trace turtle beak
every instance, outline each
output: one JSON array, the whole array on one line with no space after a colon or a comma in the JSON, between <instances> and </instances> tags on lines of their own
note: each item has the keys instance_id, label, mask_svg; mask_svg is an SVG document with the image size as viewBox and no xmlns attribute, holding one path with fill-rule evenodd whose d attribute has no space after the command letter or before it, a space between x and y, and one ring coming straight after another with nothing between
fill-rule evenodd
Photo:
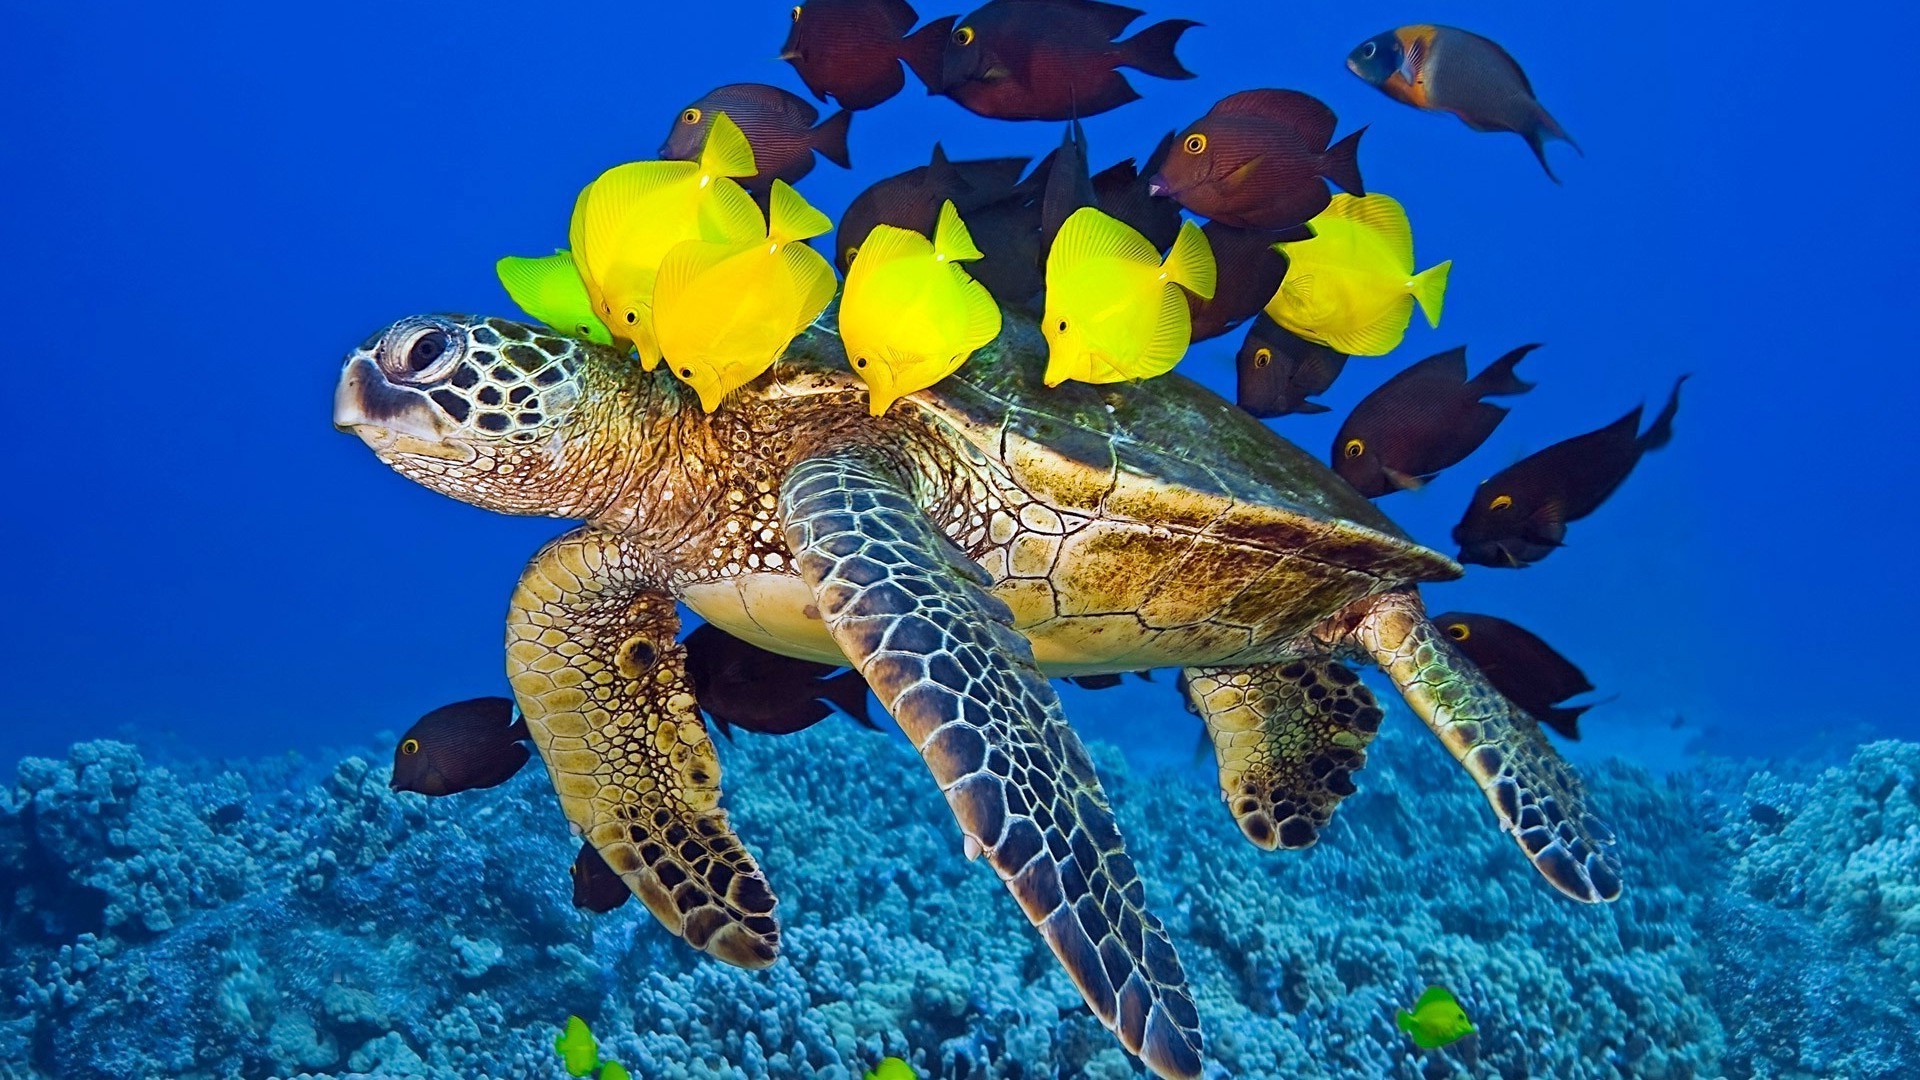
<instances>
[{"instance_id":1,"label":"turtle beak","mask_svg":"<svg viewBox=\"0 0 1920 1080\"><path fill-rule=\"evenodd\" d=\"M461 462L471 461L477 456L473 448L448 438L452 430L438 408L425 395L408 388L393 386L366 355L356 355L347 362L335 391L333 424L338 430L359 436L383 460L400 453Z\"/></svg>"}]
</instances>

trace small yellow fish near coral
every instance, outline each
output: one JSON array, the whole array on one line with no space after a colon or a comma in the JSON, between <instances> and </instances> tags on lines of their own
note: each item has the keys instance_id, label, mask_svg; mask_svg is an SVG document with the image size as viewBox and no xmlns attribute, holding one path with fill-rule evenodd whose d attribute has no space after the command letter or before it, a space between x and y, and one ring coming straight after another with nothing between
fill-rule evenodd
<instances>
[{"instance_id":1,"label":"small yellow fish near coral","mask_svg":"<svg viewBox=\"0 0 1920 1080\"><path fill-rule=\"evenodd\" d=\"M725 244L759 239L764 221L750 195L733 178L755 175L756 168L750 144L732 119L721 113L715 119L698 162L670 161L631 162L609 169L585 188L577 199L569 229L571 254L596 314L617 339L633 343L646 370L652 370L662 358L653 327L653 297L657 274L668 253L681 243L696 240Z\"/></svg>"},{"instance_id":2,"label":"small yellow fish near coral","mask_svg":"<svg viewBox=\"0 0 1920 1080\"><path fill-rule=\"evenodd\" d=\"M850 362L869 387L871 415L880 416L899 398L932 386L957 370L973 353L1000 335L1001 311L989 291L966 273L959 263L983 258L951 200L942 204L932 240L916 232L883 224L876 226L859 245L859 254L850 267L838 317L840 333Z\"/></svg>"},{"instance_id":3,"label":"small yellow fish near coral","mask_svg":"<svg viewBox=\"0 0 1920 1080\"><path fill-rule=\"evenodd\" d=\"M899 1057L888 1057L880 1061L873 1069L866 1071L864 1080L917 1080L916 1074L908 1063Z\"/></svg>"},{"instance_id":4,"label":"small yellow fish near coral","mask_svg":"<svg viewBox=\"0 0 1920 1080\"><path fill-rule=\"evenodd\" d=\"M1418 1047L1428 1049L1445 1047L1474 1032L1474 1027L1454 996L1443 987L1436 985L1427 988L1411 1011L1400 1010L1395 1016L1398 1027L1409 1034Z\"/></svg>"},{"instance_id":5,"label":"small yellow fish near coral","mask_svg":"<svg viewBox=\"0 0 1920 1080\"><path fill-rule=\"evenodd\" d=\"M1083 207L1068 218L1053 243L1046 265L1045 314L1041 325L1050 349L1044 382L1051 388L1069 380L1098 384L1150 378L1172 370L1191 345L1190 307L1183 289L1207 300L1214 295L1217 271L1210 246L1199 226L1185 221L1165 262L1151 242L1128 225L1092 207Z\"/></svg>"},{"instance_id":6,"label":"small yellow fish near coral","mask_svg":"<svg viewBox=\"0 0 1920 1080\"><path fill-rule=\"evenodd\" d=\"M575 1077L584 1077L593 1072L599 1064L597 1043L587 1024L579 1016L569 1016L564 1031L554 1039L554 1045L569 1075Z\"/></svg>"},{"instance_id":7,"label":"small yellow fish near coral","mask_svg":"<svg viewBox=\"0 0 1920 1080\"><path fill-rule=\"evenodd\" d=\"M738 242L687 241L675 247L660 266L654 297L656 340L673 374L695 389L706 412L713 412L725 396L767 370L797 336L831 303L838 283L831 265L803 241L830 231L833 223L783 181L774 181L766 235Z\"/></svg>"},{"instance_id":8,"label":"small yellow fish near coral","mask_svg":"<svg viewBox=\"0 0 1920 1080\"><path fill-rule=\"evenodd\" d=\"M496 271L503 286L514 301L524 312L560 333L603 344L611 344L613 339L605 324L594 314L592 302L579 275L570 252L563 250L542 258L509 256L497 260Z\"/></svg>"},{"instance_id":9,"label":"small yellow fish near coral","mask_svg":"<svg viewBox=\"0 0 1920 1080\"><path fill-rule=\"evenodd\" d=\"M1416 302L1434 328L1439 326L1451 261L1416 274L1411 227L1399 202L1381 193L1360 197L1336 193L1329 208L1309 222L1314 238L1274 245L1290 262L1280 288L1266 307L1267 314L1286 329L1306 339L1352 355L1383 356L1401 344Z\"/></svg>"}]
</instances>

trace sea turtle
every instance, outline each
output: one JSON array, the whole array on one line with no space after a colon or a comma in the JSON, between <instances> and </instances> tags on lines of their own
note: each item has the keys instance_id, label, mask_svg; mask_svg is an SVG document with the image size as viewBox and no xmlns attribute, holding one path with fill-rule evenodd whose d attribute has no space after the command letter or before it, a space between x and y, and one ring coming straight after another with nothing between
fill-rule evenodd
<instances>
[{"instance_id":1,"label":"sea turtle","mask_svg":"<svg viewBox=\"0 0 1920 1080\"><path fill-rule=\"evenodd\" d=\"M710 415L667 371L650 374L615 350L494 317L418 316L399 321L349 353L335 394L335 419L395 470L439 492L494 511L585 520L533 556L512 596L507 629L507 673L566 815L670 931L721 960L753 969L773 962L780 946L774 892L720 807L720 769L676 645L676 599L722 629L779 653L855 666L924 758L958 821L968 857L986 856L1104 1024L1162 1077L1198 1077L1202 1063L1198 1016L1169 936L1152 913L1096 775L1048 679L1172 666L1216 744L1223 795L1248 839L1265 848L1309 845L1352 784L1382 713L1345 661L1376 662L1484 792L1503 827L1556 888L1582 902L1614 899L1621 881L1577 780L1527 717L1499 695L1426 619L1416 584L1459 576L1458 564L1413 542L1327 468L1221 398L1179 375L1135 385L1042 387L1045 345L1033 322L1009 313L1001 337L956 375L873 418L835 332L821 324L796 339L781 362Z\"/></svg>"}]
</instances>

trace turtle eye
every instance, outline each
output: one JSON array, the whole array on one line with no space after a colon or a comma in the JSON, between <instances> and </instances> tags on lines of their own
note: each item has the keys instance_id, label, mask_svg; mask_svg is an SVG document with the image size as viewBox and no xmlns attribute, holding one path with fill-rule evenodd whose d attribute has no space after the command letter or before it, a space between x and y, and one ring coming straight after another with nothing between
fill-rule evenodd
<instances>
[{"instance_id":1,"label":"turtle eye","mask_svg":"<svg viewBox=\"0 0 1920 1080\"><path fill-rule=\"evenodd\" d=\"M702 110L697 107L689 107L681 114L680 119L682 123L689 125L696 125L700 123L703 117Z\"/></svg>"},{"instance_id":2,"label":"turtle eye","mask_svg":"<svg viewBox=\"0 0 1920 1080\"><path fill-rule=\"evenodd\" d=\"M802 13L802 6L794 6L791 10L791 15L792 21L797 22L800 20Z\"/></svg>"},{"instance_id":3,"label":"turtle eye","mask_svg":"<svg viewBox=\"0 0 1920 1080\"><path fill-rule=\"evenodd\" d=\"M1470 627L1463 623L1451 623L1445 629L1447 635L1457 641L1467 641L1471 635Z\"/></svg>"},{"instance_id":4,"label":"turtle eye","mask_svg":"<svg viewBox=\"0 0 1920 1080\"><path fill-rule=\"evenodd\" d=\"M1272 351L1268 348L1263 347L1256 350L1253 359L1254 367L1264 369L1270 365L1273 359Z\"/></svg>"},{"instance_id":5,"label":"turtle eye","mask_svg":"<svg viewBox=\"0 0 1920 1080\"><path fill-rule=\"evenodd\" d=\"M1361 457L1365 452L1366 448L1362 439L1349 439L1344 445L1343 452L1346 458L1353 459Z\"/></svg>"},{"instance_id":6,"label":"turtle eye","mask_svg":"<svg viewBox=\"0 0 1920 1080\"><path fill-rule=\"evenodd\" d=\"M457 328L438 319L429 319L414 323L399 330L388 340L392 343L382 350L381 362L391 377L417 386L435 382L447 375L458 361L464 349L464 336Z\"/></svg>"},{"instance_id":7,"label":"turtle eye","mask_svg":"<svg viewBox=\"0 0 1920 1080\"><path fill-rule=\"evenodd\" d=\"M955 45L965 47L972 44L976 36L974 30L968 26L961 26L953 32L952 39Z\"/></svg>"},{"instance_id":8,"label":"turtle eye","mask_svg":"<svg viewBox=\"0 0 1920 1080\"><path fill-rule=\"evenodd\" d=\"M1186 152L1192 155L1198 155L1204 153L1207 148L1208 142L1207 137L1199 132L1187 137L1183 145Z\"/></svg>"},{"instance_id":9,"label":"turtle eye","mask_svg":"<svg viewBox=\"0 0 1920 1080\"><path fill-rule=\"evenodd\" d=\"M413 738L408 738L402 742L400 749L403 755L412 756L418 753L420 749L420 744L418 740Z\"/></svg>"},{"instance_id":10,"label":"turtle eye","mask_svg":"<svg viewBox=\"0 0 1920 1080\"><path fill-rule=\"evenodd\" d=\"M1510 508L1513 504L1513 500L1510 495L1503 494L1495 496L1489 503L1487 508L1491 511L1502 511Z\"/></svg>"}]
</instances>

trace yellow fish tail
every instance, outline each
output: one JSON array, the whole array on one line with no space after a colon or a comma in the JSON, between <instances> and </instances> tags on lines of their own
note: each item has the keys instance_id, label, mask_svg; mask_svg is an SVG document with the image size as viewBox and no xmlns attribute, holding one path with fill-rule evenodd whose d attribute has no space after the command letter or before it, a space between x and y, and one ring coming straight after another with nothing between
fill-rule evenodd
<instances>
[{"instance_id":1,"label":"yellow fish tail","mask_svg":"<svg viewBox=\"0 0 1920 1080\"><path fill-rule=\"evenodd\" d=\"M977 247L953 202L949 200L942 204L934 236L932 240L936 256L947 261L956 262L971 261L983 258L983 254Z\"/></svg>"},{"instance_id":2,"label":"yellow fish tail","mask_svg":"<svg viewBox=\"0 0 1920 1080\"><path fill-rule=\"evenodd\" d=\"M1201 228L1190 221L1184 221L1181 226L1177 239L1163 266L1170 280L1204 300L1210 300L1214 297L1217 283L1217 267L1209 242Z\"/></svg>"},{"instance_id":3,"label":"yellow fish tail","mask_svg":"<svg viewBox=\"0 0 1920 1080\"><path fill-rule=\"evenodd\" d=\"M723 112L716 115L707 135L700 161L701 172L708 177L749 178L758 172L754 153L748 140L735 121Z\"/></svg>"},{"instance_id":4,"label":"yellow fish tail","mask_svg":"<svg viewBox=\"0 0 1920 1080\"><path fill-rule=\"evenodd\" d=\"M1437 328L1441 320L1451 264L1450 259L1416 275L1412 281L1412 292L1431 327Z\"/></svg>"},{"instance_id":5,"label":"yellow fish tail","mask_svg":"<svg viewBox=\"0 0 1920 1080\"><path fill-rule=\"evenodd\" d=\"M793 188L783 180L776 180L773 185L770 199L768 216L770 241L776 244L785 244L804 240L830 232L834 223L826 215L811 205Z\"/></svg>"}]
</instances>

